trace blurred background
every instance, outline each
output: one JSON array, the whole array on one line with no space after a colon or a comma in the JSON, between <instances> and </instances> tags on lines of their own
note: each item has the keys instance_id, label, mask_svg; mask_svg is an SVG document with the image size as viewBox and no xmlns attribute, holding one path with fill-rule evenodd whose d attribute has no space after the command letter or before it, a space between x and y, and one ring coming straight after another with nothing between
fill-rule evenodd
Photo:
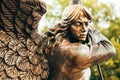
<instances>
[{"instance_id":1,"label":"blurred background","mask_svg":"<svg viewBox=\"0 0 120 80\"><path fill-rule=\"evenodd\" d=\"M107 61L105 61L100 64L105 80L120 80L120 0L81 0L82 4L86 7L91 14L93 18L93 21L92 25L93 27L98 29L112 42L116 49L117 55L111 59L110 59ZM39 26L38 30L40 34L41 33L45 32L48 28L53 27L53 25L61 20L61 16L63 11L65 7L69 5L69 2L72 0L43 0L46 2L47 6L47 12L43 17L41 21L39 22ZM92 72L91 79L92 80L100 80L99 78L99 74L96 66L92 66L94 67L91 67Z\"/></svg>"}]
</instances>

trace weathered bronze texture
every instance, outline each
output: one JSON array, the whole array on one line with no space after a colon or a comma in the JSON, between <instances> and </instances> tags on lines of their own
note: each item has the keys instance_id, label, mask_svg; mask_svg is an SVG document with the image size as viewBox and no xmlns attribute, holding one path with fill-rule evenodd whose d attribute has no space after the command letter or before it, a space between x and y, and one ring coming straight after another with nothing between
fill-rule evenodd
<instances>
[{"instance_id":1,"label":"weathered bronze texture","mask_svg":"<svg viewBox=\"0 0 120 80\"><path fill-rule=\"evenodd\" d=\"M40 0L0 0L0 80L40 80L47 79L48 73L49 73L48 69L48 62L46 58L45 59L44 54L41 50L41 37L37 32L38 23L41 18L46 11L46 4Z\"/></svg>"},{"instance_id":2,"label":"weathered bronze texture","mask_svg":"<svg viewBox=\"0 0 120 80\"><path fill-rule=\"evenodd\" d=\"M79 4L73 3L66 8L63 13L61 22L58 23L54 25L54 27L45 32L43 35L39 35L37 32L38 23L42 16L45 14L46 10L46 4L40 0L1 0L0 3L0 79L3 80L89 80L91 72L89 67L90 67L108 59L114 55L115 55L115 51L114 47L110 41L103 35L97 30L88 25L92 20L92 19L91 15L87 12L83 6Z\"/></svg>"}]
</instances>

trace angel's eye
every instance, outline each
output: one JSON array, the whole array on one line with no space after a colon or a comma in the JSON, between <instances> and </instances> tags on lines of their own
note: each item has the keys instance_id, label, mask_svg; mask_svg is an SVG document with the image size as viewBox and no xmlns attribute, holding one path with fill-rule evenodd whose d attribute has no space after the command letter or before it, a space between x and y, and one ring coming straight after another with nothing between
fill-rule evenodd
<instances>
[{"instance_id":1,"label":"angel's eye","mask_svg":"<svg viewBox=\"0 0 120 80\"><path fill-rule=\"evenodd\" d=\"M84 24L81 22L77 22L73 24L76 26L80 26Z\"/></svg>"}]
</instances>

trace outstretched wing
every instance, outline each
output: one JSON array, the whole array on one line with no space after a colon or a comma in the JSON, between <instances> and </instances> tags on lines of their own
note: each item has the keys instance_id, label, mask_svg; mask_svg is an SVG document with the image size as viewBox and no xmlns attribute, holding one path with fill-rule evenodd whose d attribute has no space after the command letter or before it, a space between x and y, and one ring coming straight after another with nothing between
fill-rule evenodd
<instances>
[{"instance_id":1,"label":"outstretched wing","mask_svg":"<svg viewBox=\"0 0 120 80\"><path fill-rule=\"evenodd\" d=\"M37 31L38 23L41 18L46 11L46 7L45 3L40 0L0 0L0 80L43 80L47 79L48 75L48 64L46 58L45 58L41 48L41 36L37 34Z\"/></svg>"}]
</instances>

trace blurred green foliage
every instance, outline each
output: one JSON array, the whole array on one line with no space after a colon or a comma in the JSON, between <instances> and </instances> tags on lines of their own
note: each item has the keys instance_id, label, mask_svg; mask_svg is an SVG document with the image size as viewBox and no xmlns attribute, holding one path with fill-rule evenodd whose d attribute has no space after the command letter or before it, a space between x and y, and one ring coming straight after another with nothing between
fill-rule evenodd
<instances>
[{"instance_id":1,"label":"blurred green foliage","mask_svg":"<svg viewBox=\"0 0 120 80\"><path fill-rule=\"evenodd\" d=\"M112 42L116 49L117 54L116 56L112 58L107 61L105 61L100 64L102 69L102 70L105 80L120 80L120 17L117 17L114 13L114 6L113 4L109 5L109 6L103 3L100 3L99 0L81 0L83 5L87 6L86 7L90 12L93 17L93 27L97 28L98 29ZM55 0L52 5L48 5L48 11L46 15L46 17L48 21L49 22L53 25L54 24L59 21L60 21L62 13L62 12L67 5L69 4L70 0ZM92 80L100 80L99 78L99 74L97 70L97 68L98 67L95 66L91 67L92 72L91 79ZM45 29L44 28L43 32L48 29L47 28L46 26ZM48 27L51 27L51 25L48 25ZM102 28L105 27L106 24L107 28Z\"/></svg>"}]
</instances>

